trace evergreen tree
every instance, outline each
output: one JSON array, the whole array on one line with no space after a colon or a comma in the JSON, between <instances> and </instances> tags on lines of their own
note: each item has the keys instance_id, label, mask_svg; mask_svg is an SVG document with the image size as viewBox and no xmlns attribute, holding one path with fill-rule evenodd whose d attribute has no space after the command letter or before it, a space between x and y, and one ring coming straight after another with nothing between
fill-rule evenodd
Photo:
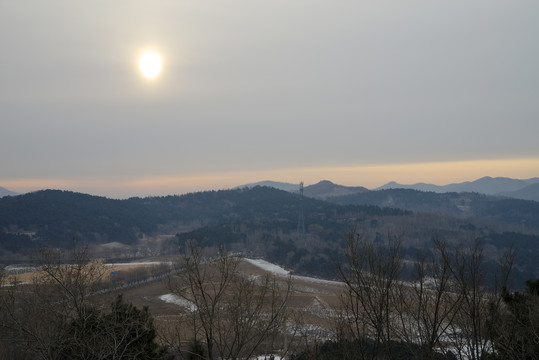
<instances>
[{"instance_id":1,"label":"evergreen tree","mask_svg":"<svg viewBox=\"0 0 539 360\"><path fill-rule=\"evenodd\" d=\"M110 312L100 311L97 307L89 306L84 310L84 315L76 318L70 325L68 335L57 346L56 351L59 359L164 359L166 350L155 342L156 332L153 320L147 308L139 309L131 304L126 304L120 294L111 305Z\"/></svg>"},{"instance_id":2,"label":"evergreen tree","mask_svg":"<svg viewBox=\"0 0 539 360\"><path fill-rule=\"evenodd\" d=\"M507 307L507 311L504 315L500 317L500 324L495 329L494 340L494 345L498 354L503 358L521 359L525 360L532 359L539 359L539 279L526 281L526 289L523 293L518 292L510 293L505 290L503 296L503 300Z\"/></svg>"}]
</instances>

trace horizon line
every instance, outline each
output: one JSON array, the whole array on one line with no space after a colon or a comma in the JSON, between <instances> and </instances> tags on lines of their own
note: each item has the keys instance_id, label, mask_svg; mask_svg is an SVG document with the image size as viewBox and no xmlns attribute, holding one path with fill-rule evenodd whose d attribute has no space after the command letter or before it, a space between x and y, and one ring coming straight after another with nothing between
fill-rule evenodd
<instances>
[{"instance_id":1,"label":"horizon line","mask_svg":"<svg viewBox=\"0 0 539 360\"><path fill-rule=\"evenodd\" d=\"M274 181L293 184L303 181L312 185L323 180L329 180L336 184L347 186L362 186L372 190L394 181L402 185L411 185L421 183L442 186L476 180L486 177L498 178L499 177L526 180L538 177L539 158L522 158L518 159L449 161L413 163L306 167L257 170L244 170L215 173L144 175L134 176L97 176L83 177L69 176L57 178L47 177L33 177L10 179L0 179L0 186L18 193L26 193L46 189L66 190L113 198L119 198L174 195L203 191L228 189L262 181Z\"/></svg>"}]
</instances>

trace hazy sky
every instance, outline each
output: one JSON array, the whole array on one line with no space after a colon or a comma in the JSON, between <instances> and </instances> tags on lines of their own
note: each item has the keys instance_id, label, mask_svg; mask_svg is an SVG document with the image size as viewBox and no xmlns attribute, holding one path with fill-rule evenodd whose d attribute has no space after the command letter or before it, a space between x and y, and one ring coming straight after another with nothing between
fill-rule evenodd
<instances>
[{"instance_id":1,"label":"hazy sky","mask_svg":"<svg viewBox=\"0 0 539 360\"><path fill-rule=\"evenodd\" d=\"M48 188L59 188L115 197L183 193L188 191L225 188L260 180L314 183L324 179L347 185L379 186L389 181L447 183L476 179L485 175L527 178L539 175L539 0L525 1L337 0L133 1L4 1L0 5L0 186L19 192ZM142 77L136 63L140 54L149 48L161 54L164 68L157 79L149 80Z\"/></svg>"}]
</instances>

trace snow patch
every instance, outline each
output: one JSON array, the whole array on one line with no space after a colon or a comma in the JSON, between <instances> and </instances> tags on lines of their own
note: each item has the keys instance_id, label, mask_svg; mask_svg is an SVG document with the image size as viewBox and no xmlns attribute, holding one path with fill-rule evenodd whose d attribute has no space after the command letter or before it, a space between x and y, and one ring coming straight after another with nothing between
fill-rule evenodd
<instances>
[{"instance_id":1,"label":"snow patch","mask_svg":"<svg viewBox=\"0 0 539 360\"><path fill-rule=\"evenodd\" d=\"M197 306L193 303L192 302L185 299L179 297L173 294L166 294L159 297L160 299L161 300L167 303L171 303L183 307L192 312L196 311L197 310Z\"/></svg>"},{"instance_id":2,"label":"snow patch","mask_svg":"<svg viewBox=\"0 0 539 360\"><path fill-rule=\"evenodd\" d=\"M110 266L138 266L157 265L171 265L174 263L172 262L164 262L151 261L147 262L142 262L122 263L107 263L103 265Z\"/></svg>"},{"instance_id":3,"label":"snow patch","mask_svg":"<svg viewBox=\"0 0 539 360\"><path fill-rule=\"evenodd\" d=\"M345 283L342 282L330 280L321 279L317 278L302 276L296 275L292 277L294 278L292 279L302 280L307 282L311 282L320 284L331 285L341 286Z\"/></svg>"},{"instance_id":4,"label":"snow patch","mask_svg":"<svg viewBox=\"0 0 539 360\"><path fill-rule=\"evenodd\" d=\"M289 274L290 272L279 266L268 262L264 260L260 259L252 259L244 258L244 260L264 270L272 273L277 275L281 275L285 276Z\"/></svg>"},{"instance_id":5,"label":"snow patch","mask_svg":"<svg viewBox=\"0 0 539 360\"><path fill-rule=\"evenodd\" d=\"M242 258L246 261L264 270L277 275L286 276L290 275L290 271L284 269L284 268L261 259L254 259ZM343 284L342 282L308 277L307 276L291 275L292 279L308 282L329 285L342 286Z\"/></svg>"},{"instance_id":6,"label":"snow patch","mask_svg":"<svg viewBox=\"0 0 539 360\"><path fill-rule=\"evenodd\" d=\"M124 248L128 247L128 246L119 242L110 242L108 243L102 244L101 246L105 248L111 249Z\"/></svg>"},{"instance_id":7,"label":"snow patch","mask_svg":"<svg viewBox=\"0 0 539 360\"><path fill-rule=\"evenodd\" d=\"M9 265L5 267L4 270L9 273L20 272L31 272L36 271L39 269L37 267L33 266L27 266Z\"/></svg>"}]
</instances>

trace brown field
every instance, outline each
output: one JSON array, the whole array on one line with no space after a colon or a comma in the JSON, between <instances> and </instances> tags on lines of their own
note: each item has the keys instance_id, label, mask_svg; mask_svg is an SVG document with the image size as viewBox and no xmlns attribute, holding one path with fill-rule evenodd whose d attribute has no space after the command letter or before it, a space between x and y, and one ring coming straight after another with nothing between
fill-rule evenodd
<instances>
[{"instance_id":1,"label":"brown field","mask_svg":"<svg viewBox=\"0 0 539 360\"><path fill-rule=\"evenodd\" d=\"M302 326L301 332L305 335L330 338L333 327L332 319L335 309L339 307L339 299L338 295L342 289L338 283L326 282L300 277L292 277L292 291L288 301L289 306L300 319ZM188 310L181 306L161 300L160 296L170 293L165 279L145 283L140 286L122 290L123 295L126 300L137 306L148 306L158 326L169 323L179 317L183 317L189 314ZM240 264L240 271L247 276L253 275L258 276L265 275L267 271L244 261ZM278 280L285 286L287 276L276 275Z\"/></svg>"},{"instance_id":2,"label":"brown field","mask_svg":"<svg viewBox=\"0 0 539 360\"><path fill-rule=\"evenodd\" d=\"M332 319L339 304L338 294L342 291L342 287L339 283L297 276L292 276L292 290L288 300L289 307L302 324L300 329L301 335L320 338L330 338L333 327ZM111 293L121 293L126 301L132 303L138 307L147 306L154 317L156 324L159 328L167 327L189 316L189 312L185 307L172 303L168 303L159 298L163 295L170 294L167 282L168 278L175 275L168 275L155 280L144 281L137 285L121 289ZM171 269L173 265L158 265L150 262L137 264L107 265L106 272L104 276L105 281L109 281L110 272L119 271L123 278L143 280L148 278L150 274L158 272L162 273L165 269ZM240 272L246 276L264 276L268 271L243 260L240 266ZM17 275L13 278L20 282L31 284L38 273L34 272L30 272ZM284 288L288 277L284 275L274 275Z\"/></svg>"}]
</instances>

